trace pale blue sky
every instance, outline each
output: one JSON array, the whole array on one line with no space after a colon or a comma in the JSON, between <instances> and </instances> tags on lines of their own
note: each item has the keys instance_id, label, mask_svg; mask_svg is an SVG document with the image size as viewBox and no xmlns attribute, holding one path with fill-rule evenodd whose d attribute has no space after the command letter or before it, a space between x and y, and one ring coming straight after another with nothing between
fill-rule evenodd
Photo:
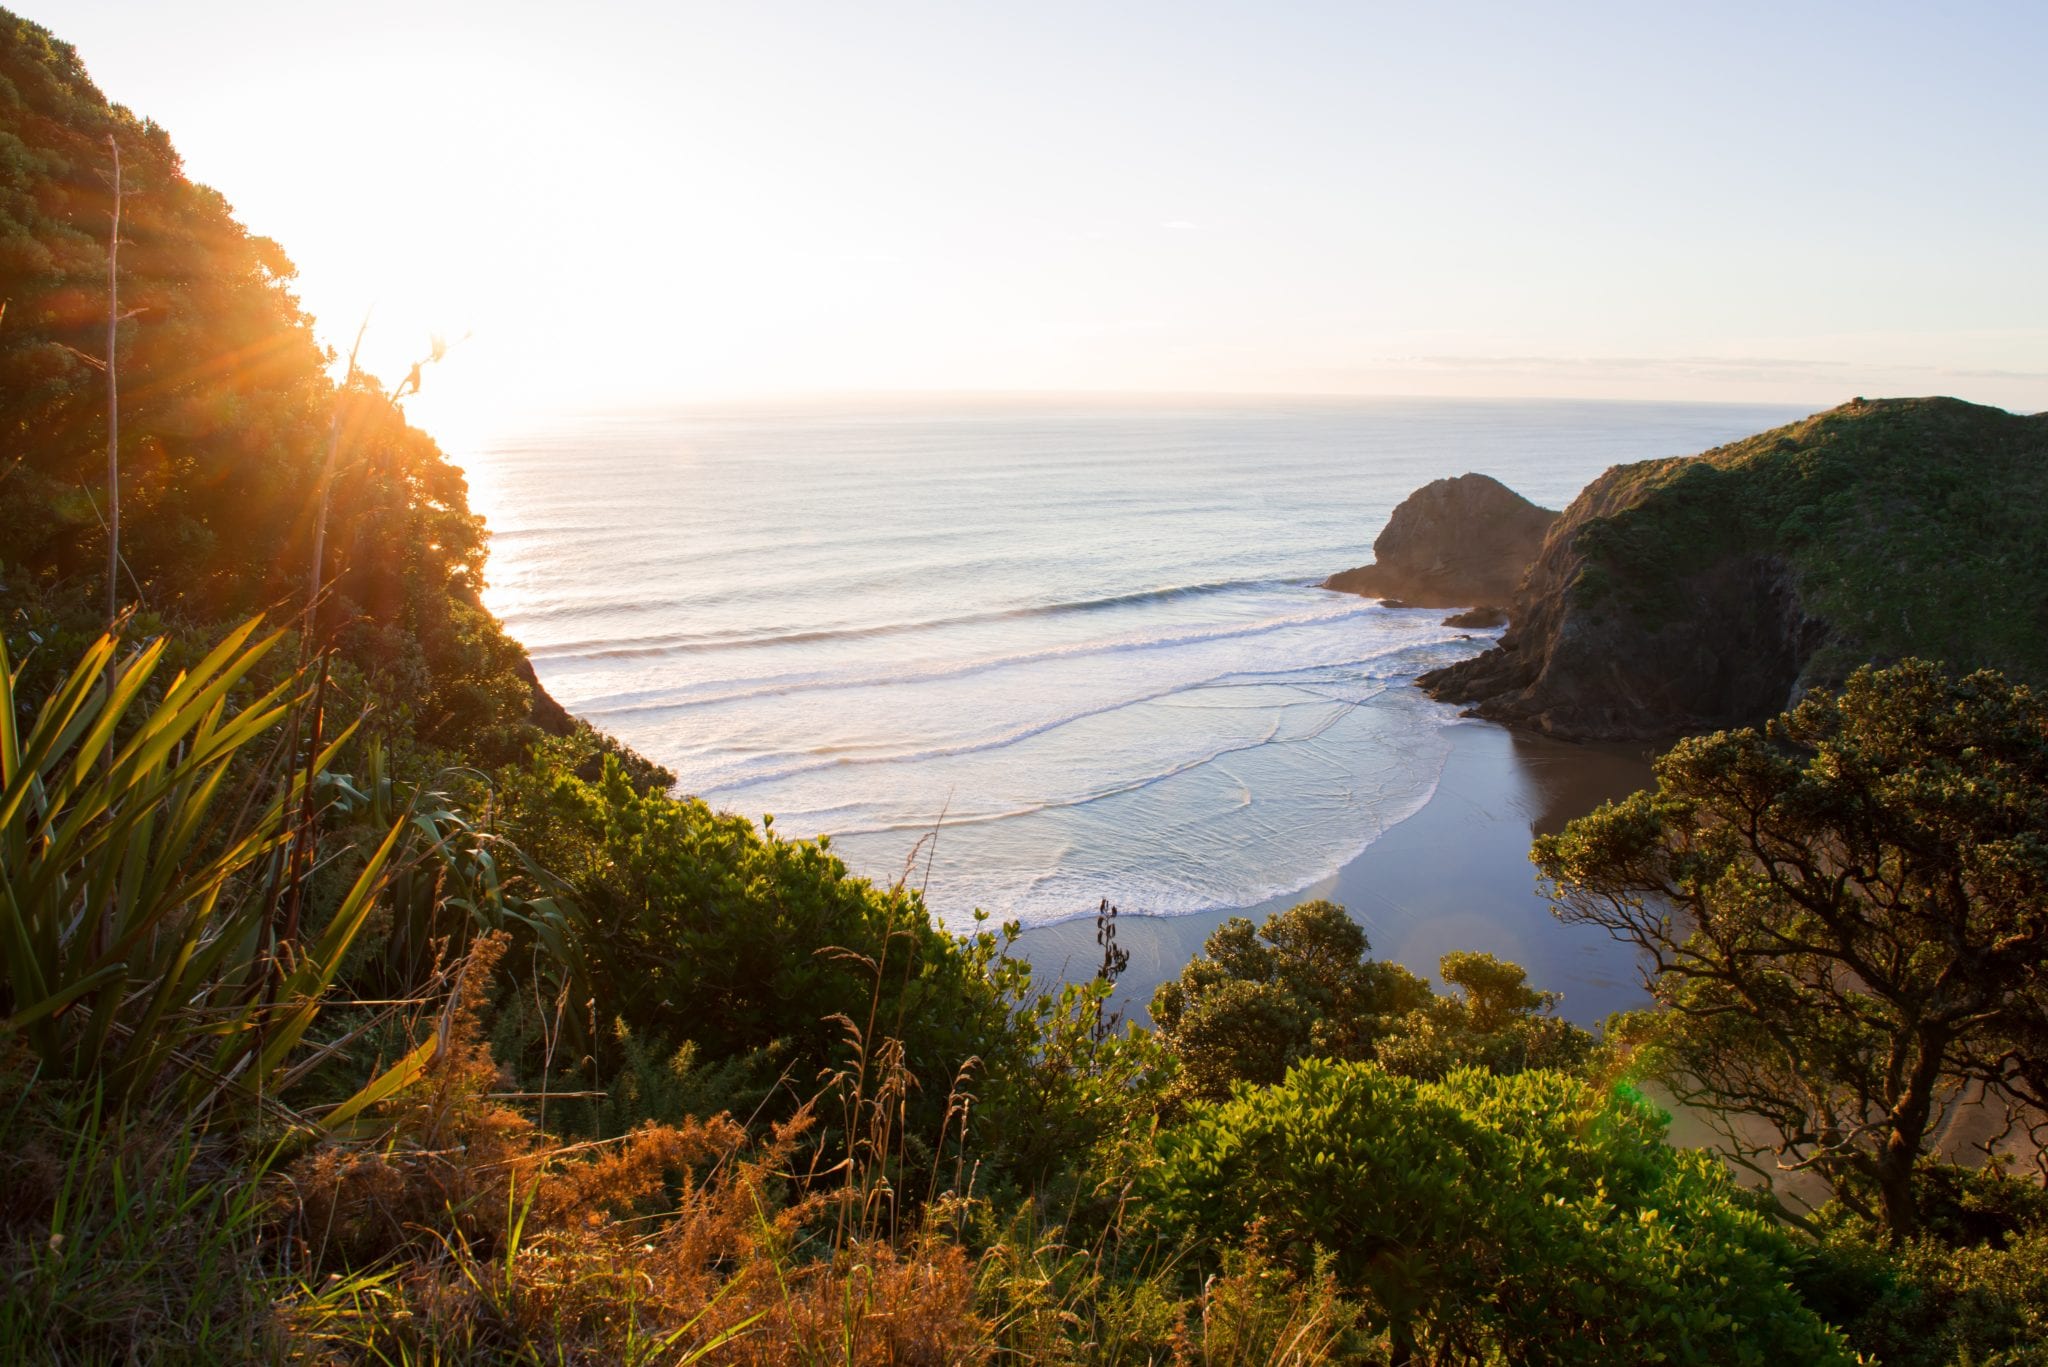
<instances>
[{"instance_id":1,"label":"pale blue sky","mask_svg":"<svg viewBox=\"0 0 2048 1367\"><path fill-rule=\"evenodd\" d=\"M109 95L170 128L192 170L292 252L327 336L343 340L374 300L376 355L391 365L430 328L474 334L422 411L459 425L485 408L833 391L989 389L1548 395L1836 402L1853 394L1951 392L2024 410L2048 409L2048 176L2048 5L1015 4L277 3L16 0L79 49Z\"/></svg>"}]
</instances>

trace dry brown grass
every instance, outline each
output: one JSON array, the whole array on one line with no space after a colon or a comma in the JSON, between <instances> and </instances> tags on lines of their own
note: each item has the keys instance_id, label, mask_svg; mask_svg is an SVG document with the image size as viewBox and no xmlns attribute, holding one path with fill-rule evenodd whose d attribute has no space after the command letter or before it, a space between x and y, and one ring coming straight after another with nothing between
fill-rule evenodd
<instances>
[{"instance_id":1,"label":"dry brown grass","mask_svg":"<svg viewBox=\"0 0 2048 1367\"><path fill-rule=\"evenodd\" d=\"M304 1276L301 1292L278 1306L277 1327L291 1354L310 1360L951 1364L985 1357L988 1326L975 1313L975 1263L958 1245L936 1237L891 1242L872 1229L831 1234L845 1173L815 1187L791 1170L812 1121L810 1108L756 1140L728 1116L644 1125L617 1141L564 1145L492 1097L501 1085L476 1005L502 946L487 938L472 955L456 1005L441 1022L447 1041L423 1081L385 1108L390 1132L374 1146L329 1143L297 1161L284 1177L280 1238Z\"/></svg>"}]
</instances>

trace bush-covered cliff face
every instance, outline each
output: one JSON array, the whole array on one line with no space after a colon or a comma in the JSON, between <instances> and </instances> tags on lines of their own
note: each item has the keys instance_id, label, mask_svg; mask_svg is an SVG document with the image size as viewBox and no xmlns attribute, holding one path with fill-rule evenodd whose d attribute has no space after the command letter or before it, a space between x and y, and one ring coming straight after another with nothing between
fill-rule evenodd
<instances>
[{"instance_id":1,"label":"bush-covered cliff face","mask_svg":"<svg viewBox=\"0 0 2048 1367\"><path fill-rule=\"evenodd\" d=\"M31 631L62 659L73 637L104 626L107 405L105 383L108 241L112 212L110 137L120 145L123 187L119 288L120 450L124 603L137 605L145 624L195 632L262 610L286 621L304 599L319 478L338 404L342 451L325 545L332 599L322 615L379 727L432 747L496 763L524 753L532 694L523 653L481 606L486 538L459 471L367 381L336 390L325 354L289 287L295 270L277 243L247 233L219 194L188 179L165 131L108 102L89 80L76 52L36 25L0 9L0 447L0 615L19 646Z\"/></svg>"},{"instance_id":2,"label":"bush-covered cliff face","mask_svg":"<svg viewBox=\"0 0 2048 1367\"><path fill-rule=\"evenodd\" d=\"M1858 663L1924 656L1961 668L1988 666L2038 684L2048 671L2048 414L2024 417L1947 398L1855 402L1698 456L1612 467L1584 491L1552 529L1513 604L1511 626L1497 649L1422 678L1425 688L1491 718L1578 738L1651 739L1761 721L1809 687L1838 684Z\"/></svg>"}]
</instances>

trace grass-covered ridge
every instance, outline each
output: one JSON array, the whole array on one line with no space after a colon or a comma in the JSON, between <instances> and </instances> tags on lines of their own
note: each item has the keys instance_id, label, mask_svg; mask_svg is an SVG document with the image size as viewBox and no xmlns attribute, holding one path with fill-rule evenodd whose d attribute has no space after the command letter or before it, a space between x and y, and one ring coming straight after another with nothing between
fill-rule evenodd
<instances>
[{"instance_id":1,"label":"grass-covered ridge","mask_svg":"<svg viewBox=\"0 0 2048 1367\"><path fill-rule=\"evenodd\" d=\"M1826 625L1826 635L1804 670L1807 683L1839 683L1857 664L1916 655L1966 667L1992 667L2034 682L2048 679L2048 419L2048 414L2026 417L1949 398L1857 401L1693 457L1640 462L1609 472L1604 513L1574 530L1585 565L1571 591L1578 605L1593 612L1626 614L1652 626L1688 611L1679 587L1690 573L1728 558L1748 554L1777 556L1791 568L1804 612Z\"/></svg>"}]
</instances>

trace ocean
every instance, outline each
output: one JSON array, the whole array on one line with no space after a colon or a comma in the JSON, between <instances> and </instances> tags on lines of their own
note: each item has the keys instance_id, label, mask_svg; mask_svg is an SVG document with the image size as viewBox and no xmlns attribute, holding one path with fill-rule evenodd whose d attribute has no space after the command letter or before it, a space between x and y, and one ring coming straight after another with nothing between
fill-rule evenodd
<instances>
[{"instance_id":1,"label":"ocean","mask_svg":"<svg viewBox=\"0 0 2048 1367\"><path fill-rule=\"evenodd\" d=\"M822 835L857 874L918 887L946 925L964 930L978 911L1036 926L1093 913L1103 897L1130 913L1175 915L1257 905L1325 878L1427 802L1443 769L1454 712L1412 687L1416 674L1483 649L1495 635L1444 626L1442 610L1400 610L1314 587L1326 575L1364 562L1395 504L1427 480L1478 470L1556 509L1611 463L1697 451L1802 416L1781 406L1441 400L1155 401L1088 399L728 407L576 417L495 441L466 459L474 501L493 529L488 604L527 647L543 683L568 708L676 772L682 790L794 836Z\"/></svg>"}]
</instances>

